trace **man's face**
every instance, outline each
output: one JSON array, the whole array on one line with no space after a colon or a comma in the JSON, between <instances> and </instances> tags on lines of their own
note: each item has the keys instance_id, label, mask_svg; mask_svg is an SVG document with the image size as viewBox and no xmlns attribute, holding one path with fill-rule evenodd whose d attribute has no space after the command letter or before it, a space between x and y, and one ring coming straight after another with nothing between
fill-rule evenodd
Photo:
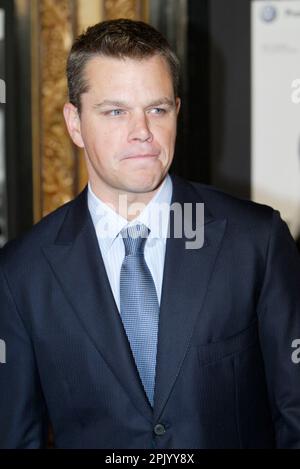
<instances>
[{"instance_id":1,"label":"man's face","mask_svg":"<svg viewBox=\"0 0 300 469\"><path fill-rule=\"evenodd\" d=\"M173 158L176 134L176 124L180 103L179 98L175 99L170 71L164 59L157 55L150 58L141 60L104 57L95 57L88 62L85 69L85 76L90 89L81 96L81 114L79 119L76 109L70 104L65 105L64 114L70 134L75 144L84 149L89 177L93 190L107 201L121 193L134 194L144 194L153 192L163 180L171 164Z\"/></svg>"}]
</instances>

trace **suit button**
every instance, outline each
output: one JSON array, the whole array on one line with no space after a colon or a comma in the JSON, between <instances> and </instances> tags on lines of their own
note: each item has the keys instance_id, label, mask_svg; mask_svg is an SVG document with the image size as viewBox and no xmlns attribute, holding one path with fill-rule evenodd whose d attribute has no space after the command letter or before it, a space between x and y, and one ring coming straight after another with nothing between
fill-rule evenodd
<instances>
[{"instance_id":1,"label":"suit button","mask_svg":"<svg viewBox=\"0 0 300 469\"><path fill-rule=\"evenodd\" d=\"M166 431L165 426L162 424L156 424L154 428L154 433L158 436L159 436L163 435Z\"/></svg>"}]
</instances>

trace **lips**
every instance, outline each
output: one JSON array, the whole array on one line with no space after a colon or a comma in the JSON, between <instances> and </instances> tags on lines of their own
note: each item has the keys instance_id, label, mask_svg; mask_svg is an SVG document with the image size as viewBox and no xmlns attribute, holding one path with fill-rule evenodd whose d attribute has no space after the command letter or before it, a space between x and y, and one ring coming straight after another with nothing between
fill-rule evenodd
<instances>
[{"instance_id":1,"label":"lips","mask_svg":"<svg viewBox=\"0 0 300 469\"><path fill-rule=\"evenodd\" d=\"M134 148L136 149L131 149L131 153L130 151L126 152L122 155L121 160L141 160L154 159L160 156L160 150L155 148L142 148L144 149Z\"/></svg>"},{"instance_id":2,"label":"lips","mask_svg":"<svg viewBox=\"0 0 300 469\"><path fill-rule=\"evenodd\" d=\"M158 157L159 153L155 153L157 154L136 154L127 156L125 159L129 159L146 158L151 158Z\"/></svg>"}]
</instances>

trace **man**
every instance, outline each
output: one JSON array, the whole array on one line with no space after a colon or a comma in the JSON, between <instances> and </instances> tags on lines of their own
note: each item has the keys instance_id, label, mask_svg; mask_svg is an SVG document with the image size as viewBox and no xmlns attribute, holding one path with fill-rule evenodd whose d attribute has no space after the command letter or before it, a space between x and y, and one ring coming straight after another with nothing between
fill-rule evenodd
<instances>
[{"instance_id":1,"label":"man","mask_svg":"<svg viewBox=\"0 0 300 469\"><path fill-rule=\"evenodd\" d=\"M286 225L277 212L268 207L237 199L212 188L168 175L174 152L177 116L181 105L178 96L178 62L165 40L155 29L141 22L116 20L98 24L88 29L74 44L68 60L68 77L70 100L64 107L64 115L72 141L84 150L90 183L77 198L46 217L22 238L6 245L1 254L0 315L1 339L6 343L6 363L0 365L0 446L7 448L37 448L46 446L47 421L51 421L55 446L61 448L300 448L300 365L293 359L300 334L300 266L298 252ZM157 221L155 217L160 206L167 206ZM204 233L203 242L193 244L193 237L201 238L202 229ZM197 148L189 158L198 157L201 147ZM204 220L200 209L204 203Z\"/></svg>"}]
</instances>

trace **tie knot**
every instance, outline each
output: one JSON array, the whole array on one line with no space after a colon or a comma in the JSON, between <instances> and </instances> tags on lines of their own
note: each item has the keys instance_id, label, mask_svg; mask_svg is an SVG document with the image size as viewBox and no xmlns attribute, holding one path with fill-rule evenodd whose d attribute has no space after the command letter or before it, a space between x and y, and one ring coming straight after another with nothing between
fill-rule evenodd
<instances>
[{"instance_id":1,"label":"tie knot","mask_svg":"<svg viewBox=\"0 0 300 469\"><path fill-rule=\"evenodd\" d=\"M142 224L138 224L124 228L121 232L125 248L125 256L143 254L144 250L145 243L149 234L150 230L146 226Z\"/></svg>"}]
</instances>

